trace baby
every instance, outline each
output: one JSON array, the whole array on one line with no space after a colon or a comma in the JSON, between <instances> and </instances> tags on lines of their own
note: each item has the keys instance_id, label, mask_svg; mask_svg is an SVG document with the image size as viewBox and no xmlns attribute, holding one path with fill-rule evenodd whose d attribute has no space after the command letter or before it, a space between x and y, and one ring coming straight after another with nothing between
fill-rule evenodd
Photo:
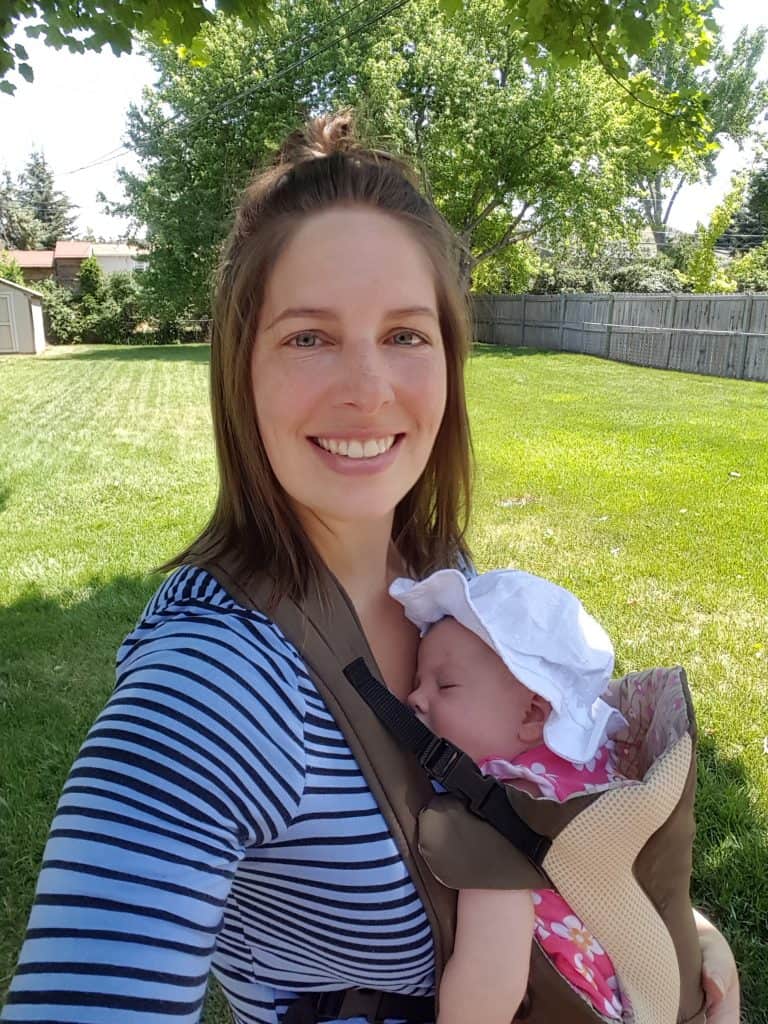
<instances>
[{"instance_id":1,"label":"baby","mask_svg":"<svg viewBox=\"0 0 768 1024\"><path fill-rule=\"evenodd\" d=\"M612 761L610 736L626 723L620 713L601 699L613 670L613 648L606 634L571 592L523 571L499 570L468 579L456 570L442 570L420 582L397 579L389 590L422 632L415 686L408 704L433 732L457 744L487 773L537 796L563 801L575 793L605 788L622 782ZM610 959L561 897L553 891L462 890L459 894L456 941L441 982L438 1024L463 1024L474 1019L487 1024L509 1024L525 995L533 934L556 968L602 1016L622 1019L622 1005Z\"/></svg>"}]
</instances>

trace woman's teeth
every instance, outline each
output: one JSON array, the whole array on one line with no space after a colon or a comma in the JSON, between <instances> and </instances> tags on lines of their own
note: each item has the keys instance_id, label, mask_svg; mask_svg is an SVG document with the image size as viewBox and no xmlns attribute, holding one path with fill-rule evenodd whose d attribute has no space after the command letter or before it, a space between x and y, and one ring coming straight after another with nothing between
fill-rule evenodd
<instances>
[{"instance_id":1,"label":"woman's teeth","mask_svg":"<svg viewBox=\"0 0 768 1024\"><path fill-rule=\"evenodd\" d=\"M339 440L328 438L315 438L316 442L319 446L332 453L355 459L373 458L388 451L392 446L395 440L395 434L379 439L369 439L364 441L354 440Z\"/></svg>"}]
</instances>

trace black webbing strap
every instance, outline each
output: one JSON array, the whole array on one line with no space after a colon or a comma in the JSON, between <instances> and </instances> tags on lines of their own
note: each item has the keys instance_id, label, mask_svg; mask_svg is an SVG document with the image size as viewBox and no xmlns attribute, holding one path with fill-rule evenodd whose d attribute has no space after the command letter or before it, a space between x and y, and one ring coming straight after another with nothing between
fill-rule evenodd
<instances>
[{"instance_id":1,"label":"black webbing strap","mask_svg":"<svg viewBox=\"0 0 768 1024\"><path fill-rule=\"evenodd\" d=\"M507 839L537 867L541 868L543 860L551 845L551 840L533 830L517 813L508 800L504 786L493 778L482 774L472 759L451 742L437 736L425 725L370 672L363 658L358 658L344 668L345 676L383 724L403 748L416 755L421 765L430 777L442 785L446 791L460 798L470 811L490 824Z\"/></svg>"},{"instance_id":2,"label":"black webbing strap","mask_svg":"<svg viewBox=\"0 0 768 1024\"><path fill-rule=\"evenodd\" d=\"M371 1024L381 1024L388 1020L406 1021L410 1024L432 1024L435 1019L435 1001L433 996L423 997L381 992L376 990L353 989L316 993L304 993L289 1007L283 1018L283 1024L315 1024L362 1017Z\"/></svg>"}]
</instances>

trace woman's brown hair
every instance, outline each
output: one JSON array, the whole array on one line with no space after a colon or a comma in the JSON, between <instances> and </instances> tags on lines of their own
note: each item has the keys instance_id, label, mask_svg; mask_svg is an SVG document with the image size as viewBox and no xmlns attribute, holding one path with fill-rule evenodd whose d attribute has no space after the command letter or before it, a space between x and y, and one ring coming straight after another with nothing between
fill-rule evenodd
<instances>
[{"instance_id":1,"label":"woman's brown hair","mask_svg":"<svg viewBox=\"0 0 768 1024\"><path fill-rule=\"evenodd\" d=\"M434 269L439 318L447 365L447 398L444 416L425 472L395 508L392 538L411 572L416 576L469 559L464 537L469 513L471 478L470 441L462 374L470 343L468 303L460 281L458 240L441 215L419 192L405 163L388 154L362 147L355 139L350 112L315 118L287 138L273 166L256 176L245 190L223 252L216 283L211 344L211 400L220 486L213 516L197 540L162 568L214 562L224 555L235 556L251 569L267 570L275 580L277 592L300 600L319 579L320 563L270 465L258 430L251 383L251 356L266 284L278 257L303 219L337 205L363 205L393 216L406 225L425 250Z\"/></svg>"}]
</instances>

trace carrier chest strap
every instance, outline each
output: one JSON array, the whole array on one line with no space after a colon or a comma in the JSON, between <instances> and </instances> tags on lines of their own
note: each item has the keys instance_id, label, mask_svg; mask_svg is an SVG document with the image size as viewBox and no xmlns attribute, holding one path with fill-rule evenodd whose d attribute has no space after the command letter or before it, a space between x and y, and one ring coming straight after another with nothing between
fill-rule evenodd
<instances>
[{"instance_id":1,"label":"carrier chest strap","mask_svg":"<svg viewBox=\"0 0 768 1024\"><path fill-rule=\"evenodd\" d=\"M517 813L508 800L504 786L492 777L483 775L469 756L452 743L437 736L424 724L370 672L363 658L357 658L344 668L344 674L351 684L403 749L415 754L427 774L448 792L458 797L470 811L493 826L539 869L551 845L551 840L532 829Z\"/></svg>"}]
</instances>

